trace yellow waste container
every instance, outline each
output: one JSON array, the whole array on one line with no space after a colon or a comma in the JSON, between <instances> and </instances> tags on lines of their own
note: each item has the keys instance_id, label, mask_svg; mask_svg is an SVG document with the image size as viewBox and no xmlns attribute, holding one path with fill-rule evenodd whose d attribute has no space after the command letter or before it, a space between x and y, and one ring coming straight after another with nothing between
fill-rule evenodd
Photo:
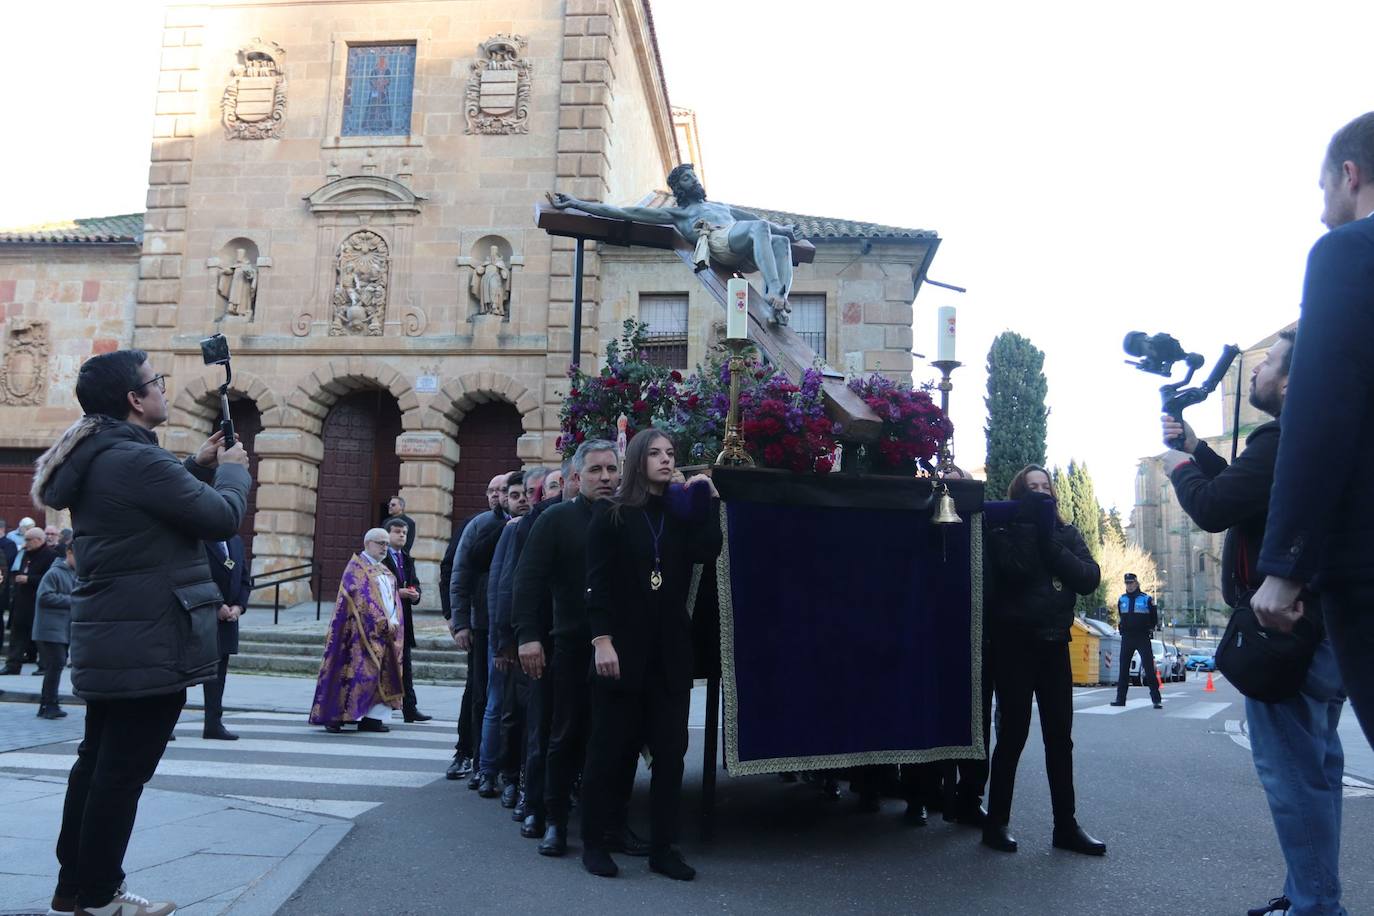
<instances>
[{"instance_id":1,"label":"yellow waste container","mask_svg":"<svg viewBox=\"0 0 1374 916\"><path fill-rule=\"evenodd\" d=\"M1100 682L1100 638L1095 631L1080 619L1075 617L1071 631L1070 651L1073 682L1074 686L1097 686Z\"/></svg>"}]
</instances>

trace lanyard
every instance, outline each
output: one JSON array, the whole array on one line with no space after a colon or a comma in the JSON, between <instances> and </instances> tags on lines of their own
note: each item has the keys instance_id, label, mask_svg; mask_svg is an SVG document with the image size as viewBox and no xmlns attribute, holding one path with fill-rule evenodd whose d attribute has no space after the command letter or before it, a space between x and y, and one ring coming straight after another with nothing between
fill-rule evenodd
<instances>
[{"instance_id":1,"label":"lanyard","mask_svg":"<svg viewBox=\"0 0 1374 916\"><path fill-rule=\"evenodd\" d=\"M653 539L654 559L654 568L649 579L651 590L658 591L661 587L663 579L661 569L660 541L666 520L666 513L660 517L657 530L655 530L646 510L643 516Z\"/></svg>"}]
</instances>

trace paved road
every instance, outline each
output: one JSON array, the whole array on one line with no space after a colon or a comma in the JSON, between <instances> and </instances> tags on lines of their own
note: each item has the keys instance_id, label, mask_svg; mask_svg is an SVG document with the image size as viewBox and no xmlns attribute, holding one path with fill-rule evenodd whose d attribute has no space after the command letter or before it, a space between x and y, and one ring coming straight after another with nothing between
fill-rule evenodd
<instances>
[{"instance_id":1,"label":"paved road","mask_svg":"<svg viewBox=\"0 0 1374 916\"><path fill-rule=\"evenodd\" d=\"M621 857L622 877L609 882L584 875L575 854L560 862L540 859L503 808L441 777L451 749L452 722L397 727L393 734L329 736L304 724L300 713L242 712L228 723L244 737L237 743L203 742L193 719L183 723L151 787L161 818L172 819L178 806L205 818L183 841L224 830L204 855L141 872L141 892L167 894L197 904L190 914L269 912L283 901L283 914L351 913L426 914L545 910L553 900L566 913L1077 913L1132 912L1233 913L1278 892L1284 871L1245 743L1242 699L1222 680L1210 694L1195 680L1165 688L1166 710L1153 711L1138 687L1127 709L1109 707L1110 689L1077 691L1075 729L1080 819L1111 846L1103 861L1051 850L1048 796L1038 742L1033 737L1022 764L1013 828L1023 849L1012 857L980 848L976 832L935 821L925 830L903 827L900 802L887 802L881 815L858 814L851 796L828 802L807 784L783 784L774 777L721 778L717 839L703 844L697 835L702 710L698 701L689 759L684 850L701 875L686 886L647 873L643 861ZM1374 908L1374 870L1356 840L1374 830L1374 794L1353 779L1345 817L1346 902L1353 913ZM70 762L75 715L49 736L68 740L0 753L0 773L55 783ZM47 856L55 826L34 823L12 842L0 828L0 855ZM233 864L262 869L266 878L236 878L215 873ZM269 907L248 892L271 877L277 886ZM641 774L634 819L644 827L647 779ZM285 821L276 837L263 832L273 810ZM249 858L279 856L273 871ZM28 727L6 714L12 732ZM18 904L0 891L0 908Z\"/></svg>"}]
</instances>

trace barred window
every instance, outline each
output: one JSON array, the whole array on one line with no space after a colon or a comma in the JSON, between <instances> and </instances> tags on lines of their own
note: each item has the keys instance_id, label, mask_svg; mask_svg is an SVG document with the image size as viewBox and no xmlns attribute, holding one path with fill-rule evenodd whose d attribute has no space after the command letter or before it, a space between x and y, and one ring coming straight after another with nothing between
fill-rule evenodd
<instances>
[{"instance_id":1,"label":"barred window","mask_svg":"<svg viewBox=\"0 0 1374 916\"><path fill-rule=\"evenodd\" d=\"M827 359L826 338L827 319L826 312L826 295L822 293L795 293L788 296L791 310L791 326L801 339L811 347L822 360Z\"/></svg>"},{"instance_id":2,"label":"barred window","mask_svg":"<svg viewBox=\"0 0 1374 916\"><path fill-rule=\"evenodd\" d=\"M688 349L688 294L646 294L640 296L640 321L647 325L645 351L651 364L682 370L687 369Z\"/></svg>"},{"instance_id":3,"label":"barred window","mask_svg":"<svg viewBox=\"0 0 1374 916\"><path fill-rule=\"evenodd\" d=\"M344 107L341 132L343 136L409 136L416 57L416 46L411 44L348 47Z\"/></svg>"}]
</instances>

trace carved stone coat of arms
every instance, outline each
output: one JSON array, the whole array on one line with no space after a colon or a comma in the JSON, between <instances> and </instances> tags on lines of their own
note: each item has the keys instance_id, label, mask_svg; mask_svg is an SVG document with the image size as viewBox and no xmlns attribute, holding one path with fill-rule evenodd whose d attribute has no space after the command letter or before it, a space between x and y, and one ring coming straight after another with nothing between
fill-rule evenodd
<instances>
[{"instance_id":1,"label":"carved stone coat of arms","mask_svg":"<svg viewBox=\"0 0 1374 916\"><path fill-rule=\"evenodd\" d=\"M286 89L281 60L285 52L277 44L256 39L252 43L240 49L237 54L242 66L233 68L222 99L222 118L227 138L252 140L278 137L285 121Z\"/></svg>"},{"instance_id":2,"label":"carved stone coat of arms","mask_svg":"<svg viewBox=\"0 0 1374 916\"><path fill-rule=\"evenodd\" d=\"M48 323L41 320L16 318L10 320L3 366L0 366L0 402L12 405L26 405L42 404L46 394L50 345Z\"/></svg>"},{"instance_id":3,"label":"carved stone coat of arms","mask_svg":"<svg viewBox=\"0 0 1374 916\"><path fill-rule=\"evenodd\" d=\"M465 112L466 132L472 134L511 134L528 132L531 63L520 57L527 42L522 36L499 34L482 43L479 47L483 56L472 64L466 92Z\"/></svg>"}]
</instances>

